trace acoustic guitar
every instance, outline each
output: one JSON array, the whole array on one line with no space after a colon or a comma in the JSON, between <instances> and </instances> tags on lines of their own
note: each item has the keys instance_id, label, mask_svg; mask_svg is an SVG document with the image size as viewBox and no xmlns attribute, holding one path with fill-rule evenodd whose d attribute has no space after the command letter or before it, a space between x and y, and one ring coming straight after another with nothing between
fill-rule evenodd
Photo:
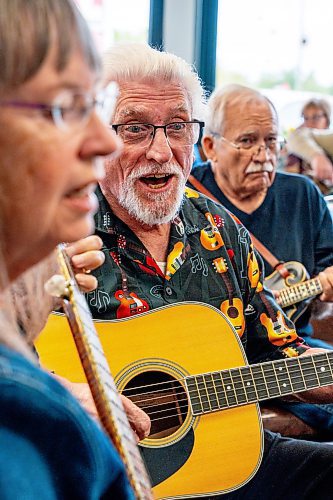
<instances>
[{"instance_id":1,"label":"acoustic guitar","mask_svg":"<svg viewBox=\"0 0 333 500\"><path fill-rule=\"evenodd\" d=\"M288 317L294 322L300 317L307 308L313 298L322 293L322 286L318 276L310 279L306 269L302 264L296 261L291 261L284 263L284 267L289 271L290 275L285 278L283 278L279 272L275 271L265 279L264 283L266 287L272 290L279 290L280 294L279 303Z\"/></svg>"},{"instance_id":2,"label":"acoustic guitar","mask_svg":"<svg viewBox=\"0 0 333 500\"><path fill-rule=\"evenodd\" d=\"M118 389L150 415L152 426L151 434L139 444L151 478L155 499L178 499L205 495L210 497L237 489L252 478L260 465L263 445L263 432L258 402L320 386L333 383L333 352L249 365L239 339L227 317L213 307L199 303L186 302L168 306L130 318L108 321L94 321ZM52 314L45 330L40 336L36 345L42 364L73 381L84 382L84 375L70 336L66 330L66 322L60 314Z\"/></svg>"},{"instance_id":3,"label":"acoustic guitar","mask_svg":"<svg viewBox=\"0 0 333 500\"><path fill-rule=\"evenodd\" d=\"M55 275L46 285L46 290L62 299L62 305L66 315L62 319L67 318L74 342L77 352L73 357L81 363L80 372L88 382L100 419L105 430L110 437L124 462L129 480L138 500L152 500L151 485L132 430L129 423L102 347L91 316L90 311L84 296L80 291L73 273L65 250L65 246L61 244L57 247L58 259L62 275ZM57 373L66 375L66 369ZM46 334L46 340L48 345L48 339Z\"/></svg>"}]
</instances>

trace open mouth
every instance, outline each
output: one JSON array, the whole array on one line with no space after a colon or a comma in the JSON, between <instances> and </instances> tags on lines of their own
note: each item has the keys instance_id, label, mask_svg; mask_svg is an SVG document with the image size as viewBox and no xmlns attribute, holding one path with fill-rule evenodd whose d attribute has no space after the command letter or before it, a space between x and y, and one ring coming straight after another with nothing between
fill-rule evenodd
<instances>
[{"instance_id":1,"label":"open mouth","mask_svg":"<svg viewBox=\"0 0 333 500\"><path fill-rule=\"evenodd\" d=\"M96 185L94 184L89 184L82 187L73 189L67 193L66 193L65 197L68 198L82 198L89 195L95 191Z\"/></svg>"},{"instance_id":2,"label":"open mouth","mask_svg":"<svg viewBox=\"0 0 333 500\"><path fill-rule=\"evenodd\" d=\"M140 177L140 179L139 180L150 188L153 189L159 189L165 187L173 177L173 174L153 174L155 175Z\"/></svg>"},{"instance_id":3,"label":"open mouth","mask_svg":"<svg viewBox=\"0 0 333 500\"><path fill-rule=\"evenodd\" d=\"M67 202L72 209L78 210L84 212L89 212L96 211L97 207L97 199L94 193L96 186L93 182L93 184L89 184L79 188L73 189L65 194L65 198Z\"/></svg>"}]
</instances>

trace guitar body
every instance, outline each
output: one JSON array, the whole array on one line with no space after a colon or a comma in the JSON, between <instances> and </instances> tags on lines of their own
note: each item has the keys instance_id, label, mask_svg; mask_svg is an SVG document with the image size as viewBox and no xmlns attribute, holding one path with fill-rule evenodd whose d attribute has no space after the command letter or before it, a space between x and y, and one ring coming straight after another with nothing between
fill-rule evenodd
<instances>
[{"instance_id":1,"label":"guitar body","mask_svg":"<svg viewBox=\"0 0 333 500\"><path fill-rule=\"evenodd\" d=\"M273 290L281 290L302 283L309 279L308 273L305 267L300 262L294 261L291 261L284 263L284 267L289 271L290 275L284 279L278 271L274 271L273 273L266 277L264 283L266 288ZM314 297L312 295L311 297L283 308L286 315L294 322L303 314Z\"/></svg>"},{"instance_id":2,"label":"guitar body","mask_svg":"<svg viewBox=\"0 0 333 500\"><path fill-rule=\"evenodd\" d=\"M139 444L152 480L154 498L185 498L186 496L217 495L240 487L254 475L261 462L263 434L259 410L256 403L193 417L185 392L184 376L244 366L247 362L238 337L224 315L211 306L188 302L165 307L128 319L101 322L94 321L118 388L149 413L152 421L152 434ZM42 366L75 382L85 382L85 377L65 317L53 313L36 344ZM151 384L163 389L157 391Z\"/></svg>"}]
</instances>

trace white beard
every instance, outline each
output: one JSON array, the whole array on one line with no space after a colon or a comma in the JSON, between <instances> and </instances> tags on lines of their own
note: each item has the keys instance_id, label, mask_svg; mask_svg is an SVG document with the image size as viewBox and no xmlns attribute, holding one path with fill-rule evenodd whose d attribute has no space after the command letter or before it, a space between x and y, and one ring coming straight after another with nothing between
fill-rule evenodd
<instances>
[{"instance_id":1,"label":"white beard","mask_svg":"<svg viewBox=\"0 0 333 500\"><path fill-rule=\"evenodd\" d=\"M159 225L170 222L176 216L179 211L182 201L186 180L182 171L178 165L169 165L164 168L160 165L154 166L142 166L135 170L131 174L122 185L120 190L118 202L131 216L140 222L149 226ZM174 174L178 181L176 191L171 200L169 192L157 193L148 193L147 197L148 201L139 197L135 187L136 181L141 177L157 174Z\"/></svg>"}]
</instances>

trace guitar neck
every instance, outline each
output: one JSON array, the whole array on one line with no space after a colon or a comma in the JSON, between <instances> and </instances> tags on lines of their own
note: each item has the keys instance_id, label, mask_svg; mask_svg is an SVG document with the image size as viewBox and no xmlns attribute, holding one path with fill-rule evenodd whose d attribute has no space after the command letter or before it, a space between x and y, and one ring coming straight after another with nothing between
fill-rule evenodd
<instances>
[{"instance_id":1,"label":"guitar neck","mask_svg":"<svg viewBox=\"0 0 333 500\"><path fill-rule=\"evenodd\" d=\"M322 286L320 281L318 277L314 278L283 289L279 291L279 305L283 308L302 301L308 298L318 296L322 291Z\"/></svg>"},{"instance_id":2,"label":"guitar neck","mask_svg":"<svg viewBox=\"0 0 333 500\"><path fill-rule=\"evenodd\" d=\"M86 300L80 291L68 263L63 247L58 247L58 258L62 272L67 280L68 298L63 299L63 305L90 389L101 421L103 426L113 442L125 465L129 479L137 498L141 500L148 500L152 499L151 487L149 479L132 430L129 423L114 381L112 376L89 310Z\"/></svg>"},{"instance_id":3,"label":"guitar neck","mask_svg":"<svg viewBox=\"0 0 333 500\"><path fill-rule=\"evenodd\" d=\"M198 375L186 377L187 391L193 414L198 415L258 402L281 396L285 396L322 386L333 384L333 351L319 354L269 362Z\"/></svg>"}]
</instances>

